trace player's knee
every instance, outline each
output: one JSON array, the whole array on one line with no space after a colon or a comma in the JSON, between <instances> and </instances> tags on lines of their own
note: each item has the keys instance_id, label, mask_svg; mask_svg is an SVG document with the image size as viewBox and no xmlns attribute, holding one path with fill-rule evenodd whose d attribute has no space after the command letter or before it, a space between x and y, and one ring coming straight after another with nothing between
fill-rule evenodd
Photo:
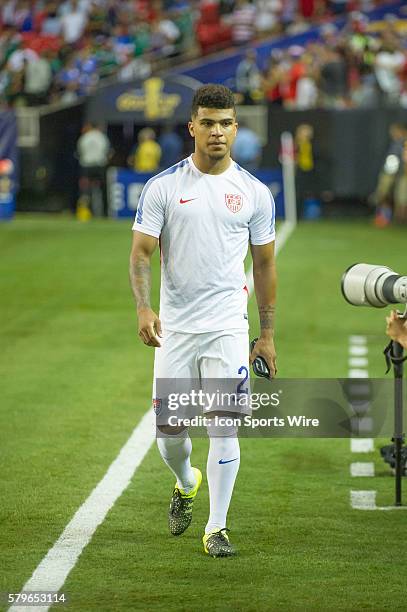
<instances>
[{"instance_id":1,"label":"player's knee","mask_svg":"<svg viewBox=\"0 0 407 612\"><path fill-rule=\"evenodd\" d=\"M217 437L221 438L230 437L237 437L240 417L238 413L225 412L217 411L219 412L210 413L209 422L206 428L209 437L213 438Z\"/></svg>"},{"instance_id":2,"label":"player's knee","mask_svg":"<svg viewBox=\"0 0 407 612\"><path fill-rule=\"evenodd\" d=\"M187 433L187 428L181 425L180 426L162 425L157 425L157 437L164 437L168 436L173 437L177 436L178 437L184 437Z\"/></svg>"}]
</instances>

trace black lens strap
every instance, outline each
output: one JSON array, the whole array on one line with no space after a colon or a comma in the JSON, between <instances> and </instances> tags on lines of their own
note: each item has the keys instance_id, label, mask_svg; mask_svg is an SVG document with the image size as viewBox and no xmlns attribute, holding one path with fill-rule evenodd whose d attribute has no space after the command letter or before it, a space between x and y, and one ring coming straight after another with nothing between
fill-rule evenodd
<instances>
[{"instance_id":1,"label":"black lens strap","mask_svg":"<svg viewBox=\"0 0 407 612\"><path fill-rule=\"evenodd\" d=\"M394 343L392 339L384 350L383 353L385 357L386 365L387 367L386 374L390 371L392 364L394 364L398 365L402 363L407 360L407 355L401 358L399 358L394 355L393 348Z\"/></svg>"}]
</instances>

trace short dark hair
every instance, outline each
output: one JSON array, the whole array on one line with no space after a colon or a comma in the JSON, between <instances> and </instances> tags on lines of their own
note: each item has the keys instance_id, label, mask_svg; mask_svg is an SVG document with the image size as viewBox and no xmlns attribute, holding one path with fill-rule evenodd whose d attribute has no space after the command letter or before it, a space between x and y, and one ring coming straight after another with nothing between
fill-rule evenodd
<instances>
[{"instance_id":1,"label":"short dark hair","mask_svg":"<svg viewBox=\"0 0 407 612\"><path fill-rule=\"evenodd\" d=\"M224 109L232 108L235 114L236 112L233 92L228 88L222 85L214 84L209 84L199 87L196 91L192 102L191 111L191 115L196 117L199 107L207 108Z\"/></svg>"}]
</instances>

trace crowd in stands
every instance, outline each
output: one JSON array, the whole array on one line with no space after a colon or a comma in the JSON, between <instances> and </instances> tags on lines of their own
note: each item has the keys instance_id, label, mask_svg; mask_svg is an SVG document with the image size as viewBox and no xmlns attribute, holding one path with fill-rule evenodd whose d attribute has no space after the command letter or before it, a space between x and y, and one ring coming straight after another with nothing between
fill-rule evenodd
<instances>
[{"instance_id":1,"label":"crowd in stands","mask_svg":"<svg viewBox=\"0 0 407 612\"><path fill-rule=\"evenodd\" d=\"M0 107L18 105L38 105L57 101L72 102L93 92L100 82L109 77L125 81L149 76L164 59L189 59L220 48L249 45L269 35L302 33L316 23L325 24L322 42L308 44L306 48L290 47L286 52L275 50L266 66L257 66L256 57L250 54L245 58L252 72L247 75L247 66L240 65L235 85L248 103L264 100L290 108L308 108L320 104L337 106L362 105L379 90L391 99L405 90L406 56L400 32L390 22L382 33L370 33L365 20L351 18L343 31L338 32L330 22L333 17L357 8L370 9L375 0L54 0L3 0L0 7Z\"/></svg>"},{"instance_id":2,"label":"crowd in stands","mask_svg":"<svg viewBox=\"0 0 407 612\"><path fill-rule=\"evenodd\" d=\"M344 108L400 105L407 108L407 22L388 19L381 22L379 30L371 26L361 13L351 13L345 26L340 30L332 22L321 26L321 39L308 42L304 47L293 45L283 50L279 48L274 49L265 66L260 66L254 50L250 49L238 66L236 77L236 87L246 105L264 100L287 109L307 110L313 108Z\"/></svg>"}]
</instances>

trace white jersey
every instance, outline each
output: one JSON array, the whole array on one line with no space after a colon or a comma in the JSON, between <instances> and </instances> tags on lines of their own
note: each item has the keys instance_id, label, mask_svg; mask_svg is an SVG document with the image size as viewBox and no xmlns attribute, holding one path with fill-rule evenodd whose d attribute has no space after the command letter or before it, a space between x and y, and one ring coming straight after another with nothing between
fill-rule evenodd
<instances>
[{"instance_id":1,"label":"white jersey","mask_svg":"<svg viewBox=\"0 0 407 612\"><path fill-rule=\"evenodd\" d=\"M77 149L79 156L79 161L81 166L83 167L106 166L109 158L110 144L108 137L104 133L97 129L92 129L80 136L77 145Z\"/></svg>"},{"instance_id":2,"label":"white jersey","mask_svg":"<svg viewBox=\"0 0 407 612\"><path fill-rule=\"evenodd\" d=\"M247 253L249 240L254 245L268 244L275 239L275 207L273 197L266 186L233 161L225 172L217 175L206 174L198 170L190 156L149 180L142 191L132 229L160 239L161 259L161 279L160 316L164 329L187 333L200 333L231 329L247 329L247 292L244 267L244 260Z\"/></svg>"}]
</instances>

